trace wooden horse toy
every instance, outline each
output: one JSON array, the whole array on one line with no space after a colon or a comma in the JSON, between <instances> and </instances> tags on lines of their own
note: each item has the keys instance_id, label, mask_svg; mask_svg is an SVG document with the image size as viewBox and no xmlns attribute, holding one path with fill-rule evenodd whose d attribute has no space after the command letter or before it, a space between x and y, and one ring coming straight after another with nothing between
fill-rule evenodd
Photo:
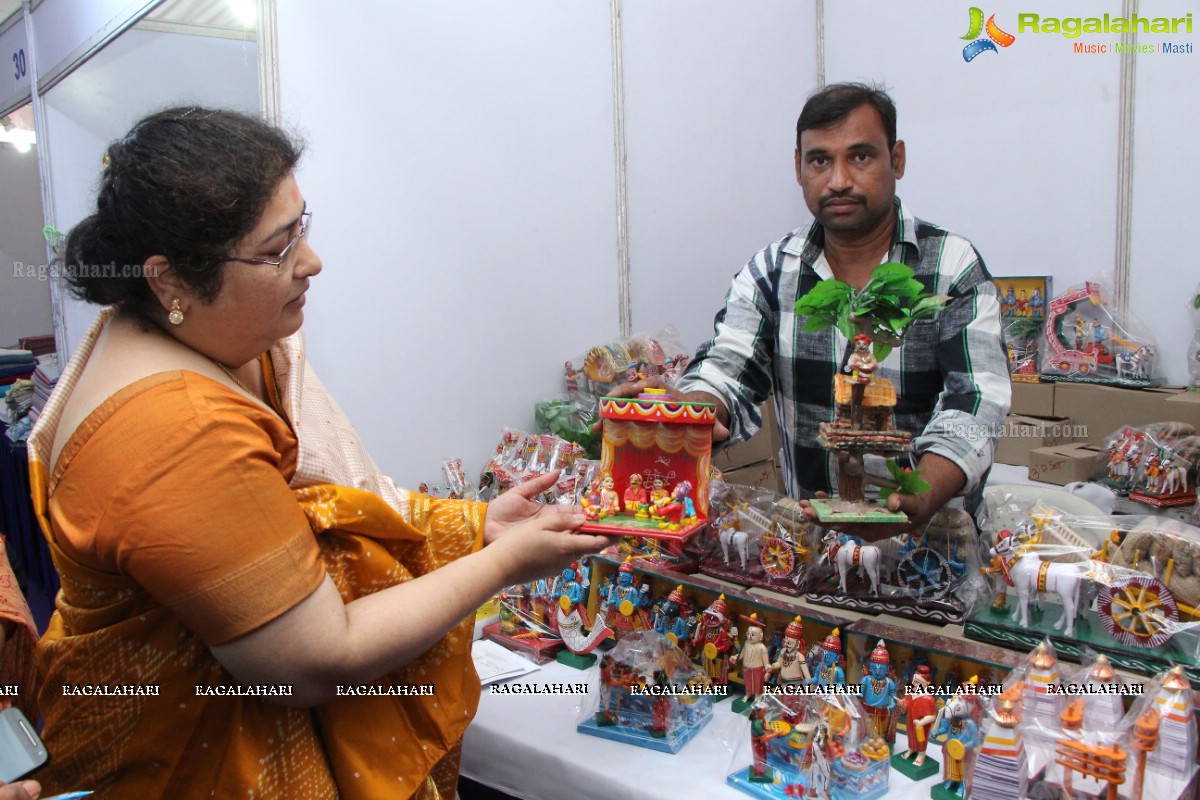
<instances>
[{"instance_id":1,"label":"wooden horse toy","mask_svg":"<svg viewBox=\"0 0 1200 800\"><path fill-rule=\"evenodd\" d=\"M1062 630L1064 636L1072 638L1079 605L1080 588L1085 581L1091 563L1053 563L1044 561L1032 550L1032 544L1007 530L1002 530L989 554L999 559L999 572L1008 586L1015 588L1018 598L1017 607L1011 618L1023 628L1029 627L1028 608L1030 597L1043 592L1053 592L1059 594L1064 612L1054 625L1054 630Z\"/></svg>"},{"instance_id":2,"label":"wooden horse toy","mask_svg":"<svg viewBox=\"0 0 1200 800\"><path fill-rule=\"evenodd\" d=\"M869 577L871 594L879 595L879 587L881 556L880 549L873 545L861 545L851 538L830 530L823 537L824 548L820 559L827 559L839 575L839 591L847 594L847 575L851 569L857 568L859 580L864 580Z\"/></svg>"}]
</instances>

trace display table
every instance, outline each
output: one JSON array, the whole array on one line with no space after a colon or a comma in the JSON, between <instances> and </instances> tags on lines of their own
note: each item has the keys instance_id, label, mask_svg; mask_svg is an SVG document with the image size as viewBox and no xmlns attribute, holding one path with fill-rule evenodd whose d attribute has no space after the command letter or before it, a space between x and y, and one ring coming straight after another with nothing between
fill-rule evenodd
<instances>
[{"instance_id":1,"label":"display table","mask_svg":"<svg viewBox=\"0 0 1200 800\"><path fill-rule=\"evenodd\" d=\"M582 712L596 703L596 670L583 672L552 662L539 671L508 683L555 685L588 683L589 695L554 695L494 694L485 686L477 715L466 733L461 772L466 777L516 797L531 800L560 800L565 797L646 800L662 800L667 797L695 797L707 800L745 800L748 796L725 783L740 736L748 736L748 720L732 713L730 699L716 704L712 721L677 754L672 755L581 734L575 730ZM917 783L892 770L888 796L900 800L927 800L939 776ZM936 746L929 751L936 758Z\"/></svg>"}]
</instances>

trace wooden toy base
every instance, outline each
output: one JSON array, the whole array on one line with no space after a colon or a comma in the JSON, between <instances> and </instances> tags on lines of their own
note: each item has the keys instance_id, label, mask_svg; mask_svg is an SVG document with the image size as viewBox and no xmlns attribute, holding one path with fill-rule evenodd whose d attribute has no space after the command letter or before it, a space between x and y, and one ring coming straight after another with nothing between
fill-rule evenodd
<instances>
[{"instance_id":1,"label":"wooden toy base","mask_svg":"<svg viewBox=\"0 0 1200 800\"><path fill-rule=\"evenodd\" d=\"M1076 375L1067 375L1045 373L1041 375L1043 382L1058 382L1089 383L1128 388L1148 388L1162 385L1162 380L1138 379L1120 379L1113 377L1100 377Z\"/></svg>"},{"instance_id":2,"label":"wooden toy base","mask_svg":"<svg viewBox=\"0 0 1200 800\"><path fill-rule=\"evenodd\" d=\"M512 635L501 632L500 623L496 622L485 626L483 630L483 638L493 641L512 651L524 655L540 665L553 661L557 652L566 648L560 639L538 635L520 634Z\"/></svg>"},{"instance_id":3,"label":"wooden toy base","mask_svg":"<svg viewBox=\"0 0 1200 800\"><path fill-rule=\"evenodd\" d=\"M809 501L819 520L822 524L833 523L899 523L908 522L906 513L889 511L882 504L869 501L854 503L833 499L813 499Z\"/></svg>"},{"instance_id":4,"label":"wooden toy base","mask_svg":"<svg viewBox=\"0 0 1200 800\"><path fill-rule=\"evenodd\" d=\"M619 723L602 725L597 722L596 715L592 715L576 726L578 732L611 740L635 745L665 753L675 754L685 745L707 724L711 717L711 713L702 715L694 723L678 726L663 736L656 736L642 726Z\"/></svg>"},{"instance_id":5,"label":"wooden toy base","mask_svg":"<svg viewBox=\"0 0 1200 800\"><path fill-rule=\"evenodd\" d=\"M959 791L951 791L946 788L940 783L932 787L930 791L930 796L932 800L962 800L965 796L965 785L961 787Z\"/></svg>"},{"instance_id":6,"label":"wooden toy base","mask_svg":"<svg viewBox=\"0 0 1200 800\"><path fill-rule=\"evenodd\" d=\"M586 522L580 527L580 531L612 536L633 536L675 542L682 542L703 529L707 524L707 520L701 519L687 525L679 525L672 528L659 526L664 524L662 520L651 518L639 518L621 514Z\"/></svg>"},{"instance_id":7,"label":"wooden toy base","mask_svg":"<svg viewBox=\"0 0 1200 800\"><path fill-rule=\"evenodd\" d=\"M1152 495L1137 491L1129 493L1129 499L1137 502L1161 508L1195 505L1196 497L1194 492L1185 493L1167 496Z\"/></svg>"},{"instance_id":8,"label":"wooden toy base","mask_svg":"<svg viewBox=\"0 0 1200 800\"><path fill-rule=\"evenodd\" d=\"M1062 610L1056 605L1048 605L1045 610L1032 603L1029 609L1029 626L1023 628L1010 618L1015 608L1015 600L1010 596L1006 607L998 609L989 605L973 613L964 623L964 635L969 638L1014 649L1031 650L1046 637L1050 638L1060 657L1078 661L1091 657L1092 651L1104 653L1115 666L1152 677L1176 664L1182 665L1187 678L1195 683L1200 681L1200 661L1197 657L1197 633L1183 631L1161 646L1152 649L1129 646L1116 641L1110 636L1095 611L1088 611L1077 619L1073 638L1067 638L1052 627Z\"/></svg>"},{"instance_id":9,"label":"wooden toy base","mask_svg":"<svg viewBox=\"0 0 1200 800\"><path fill-rule=\"evenodd\" d=\"M747 562L747 570L741 570L739 561L733 558L728 566L719 560L702 560L699 565L699 572L712 577L749 587L759 587L794 597L803 595L802 583L804 570L797 570L795 574L782 578L772 578L764 573L756 558L753 562Z\"/></svg>"},{"instance_id":10,"label":"wooden toy base","mask_svg":"<svg viewBox=\"0 0 1200 800\"><path fill-rule=\"evenodd\" d=\"M966 610L964 605L952 594L939 600L914 598L900 594L893 596L879 597L846 595L819 587L812 587L805 595L808 602L829 607L850 609L868 613L884 613L890 615L942 624L962 622Z\"/></svg>"},{"instance_id":11,"label":"wooden toy base","mask_svg":"<svg viewBox=\"0 0 1200 800\"><path fill-rule=\"evenodd\" d=\"M591 668L597 662L597 656L590 654L583 655L574 653L566 649L562 649L556 654L555 659L557 662L575 669L583 671Z\"/></svg>"},{"instance_id":12,"label":"wooden toy base","mask_svg":"<svg viewBox=\"0 0 1200 800\"><path fill-rule=\"evenodd\" d=\"M753 776L749 767L727 776L726 782L750 796L764 800L786 800L805 797L808 783L802 778L793 783L785 783L781 778L780 772L769 767L766 774L770 776L770 781Z\"/></svg>"},{"instance_id":13,"label":"wooden toy base","mask_svg":"<svg viewBox=\"0 0 1200 800\"><path fill-rule=\"evenodd\" d=\"M898 753L891 757L890 762L892 769L904 775L916 783L939 772L940 768L940 763L928 756L919 767L914 766L912 759L904 758Z\"/></svg>"}]
</instances>

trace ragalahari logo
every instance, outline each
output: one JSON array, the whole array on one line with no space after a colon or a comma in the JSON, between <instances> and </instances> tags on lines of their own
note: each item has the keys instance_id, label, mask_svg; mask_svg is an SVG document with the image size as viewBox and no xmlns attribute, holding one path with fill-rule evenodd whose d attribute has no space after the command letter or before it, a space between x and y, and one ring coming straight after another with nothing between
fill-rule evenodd
<instances>
[{"instance_id":1,"label":"ragalahari logo","mask_svg":"<svg viewBox=\"0 0 1200 800\"><path fill-rule=\"evenodd\" d=\"M1015 40L1015 36L1004 31L996 23L994 14L988 17L985 27L983 11L977 7L971 7L969 11L970 19L970 26L968 32L960 38L964 40L973 40L963 48L963 58L968 63L982 53L987 51L998 52L997 45L1001 47L1009 47ZM986 31L987 38L980 38L980 34Z\"/></svg>"}]
</instances>

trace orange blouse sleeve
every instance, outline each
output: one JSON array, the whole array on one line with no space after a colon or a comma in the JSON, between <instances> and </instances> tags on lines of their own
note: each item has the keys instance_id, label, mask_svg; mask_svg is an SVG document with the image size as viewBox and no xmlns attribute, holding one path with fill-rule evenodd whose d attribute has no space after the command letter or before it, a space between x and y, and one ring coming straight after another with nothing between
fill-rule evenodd
<instances>
[{"instance_id":1,"label":"orange blouse sleeve","mask_svg":"<svg viewBox=\"0 0 1200 800\"><path fill-rule=\"evenodd\" d=\"M222 644L254 630L292 608L317 588L326 573L316 540L288 482L295 463L295 436L285 422L268 410L213 381L191 373L180 373L178 379L162 382L84 424L92 426L53 490L49 510L56 537L67 554L84 565L121 574L135 581L211 646Z\"/></svg>"}]
</instances>

